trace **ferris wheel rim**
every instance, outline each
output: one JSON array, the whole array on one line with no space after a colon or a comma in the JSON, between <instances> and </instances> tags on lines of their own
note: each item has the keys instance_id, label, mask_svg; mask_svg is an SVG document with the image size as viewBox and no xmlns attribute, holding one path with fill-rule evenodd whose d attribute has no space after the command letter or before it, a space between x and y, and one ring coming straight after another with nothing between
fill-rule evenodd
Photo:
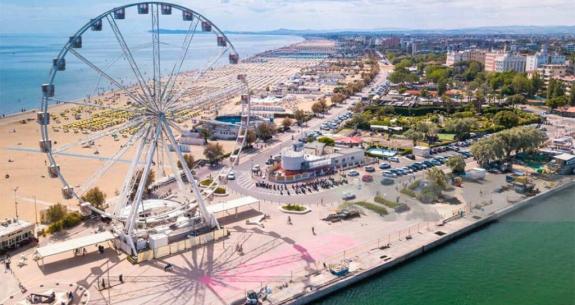
<instances>
[{"instance_id":1,"label":"ferris wheel rim","mask_svg":"<svg viewBox=\"0 0 575 305\"><path fill-rule=\"evenodd\" d=\"M208 22L212 27L210 31L216 36L225 39L227 46L226 50L229 50L230 54L239 55L234 45L224 32L212 21L196 11L183 6L167 2L149 1L144 1L116 7L105 12L99 15L82 26L79 30L74 33L71 37L82 37L96 22L104 20L106 18L113 18L112 14L119 10L123 10L143 4L160 6L165 5L177 10L190 13L198 22L203 21ZM60 60L65 58L69 53L73 52L72 42L68 41L60 50L55 60ZM49 105L52 99L43 95L41 105L40 111L49 115ZM55 78L59 71L54 65L51 66L47 85L53 86L55 82ZM41 124L41 139L48 142L50 139L48 128L48 124ZM51 148L46 151L50 166L58 166L53 150ZM70 184L58 168L58 177L61 181L64 188L70 188ZM73 187L72 192L72 196L81 201L80 194L79 195ZM107 212L97 210L101 215Z\"/></svg>"}]
</instances>

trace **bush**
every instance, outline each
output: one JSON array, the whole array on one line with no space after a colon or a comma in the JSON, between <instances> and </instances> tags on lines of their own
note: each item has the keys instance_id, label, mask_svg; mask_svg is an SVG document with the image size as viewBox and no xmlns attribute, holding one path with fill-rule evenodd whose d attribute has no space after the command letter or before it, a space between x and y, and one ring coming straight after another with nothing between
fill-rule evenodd
<instances>
[{"instance_id":1,"label":"bush","mask_svg":"<svg viewBox=\"0 0 575 305\"><path fill-rule=\"evenodd\" d=\"M217 187L214 191L215 194L224 194L226 193L226 189L223 187Z\"/></svg>"},{"instance_id":2,"label":"bush","mask_svg":"<svg viewBox=\"0 0 575 305\"><path fill-rule=\"evenodd\" d=\"M303 206L298 204L293 204L289 203L289 204L284 205L283 204L282 209L289 211L293 211L302 212L306 210L307 209Z\"/></svg>"},{"instance_id":3,"label":"bush","mask_svg":"<svg viewBox=\"0 0 575 305\"><path fill-rule=\"evenodd\" d=\"M390 208L394 209L399 206L399 203L386 199L383 197L379 195L377 195L374 197L374 201L377 203L379 203L384 205Z\"/></svg>"},{"instance_id":4,"label":"bush","mask_svg":"<svg viewBox=\"0 0 575 305\"><path fill-rule=\"evenodd\" d=\"M401 193L414 198L416 197L416 195L414 191L408 188L404 188L400 191Z\"/></svg>"},{"instance_id":5,"label":"bush","mask_svg":"<svg viewBox=\"0 0 575 305\"><path fill-rule=\"evenodd\" d=\"M369 202L363 201L357 201L359 202L354 202L353 204L367 209L372 211L380 215L380 216L387 215L388 213L387 209L384 207L380 205Z\"/></svg>"},{"instance_id":6,"label":"bush","mask_svg":"<svg viewBox=\"0 0 575 305\"><path fill-rule=\"evenodd\" d=\"M63 228L70 228L74 227L79 224L82 220L82 215L81 215L77 212L71 212L73 213L69 213L61 220Z\"/></svg>"},{"instance_id":7,"label":"bush","mask_svg":"<svg viewBox=\"0 0 575 305\"><path fill-rule=\"evenodd\" d=\"M201 181L200 180L200 185L205 186L210 186L213 182L213 180L209 178L205 179Z\"/></svg>"},{"instance_id":8,"label":"bush","mask_svg":"<svg viewBox=\"0 0 575 305\"><path fill-rule=\"evenodd\" d=\"M48 227L47 231L49 234L53 234L54 233L62 230L63 228L63 226L62 221L58 221L53 223Z\"/></svg>"}]
</instances>

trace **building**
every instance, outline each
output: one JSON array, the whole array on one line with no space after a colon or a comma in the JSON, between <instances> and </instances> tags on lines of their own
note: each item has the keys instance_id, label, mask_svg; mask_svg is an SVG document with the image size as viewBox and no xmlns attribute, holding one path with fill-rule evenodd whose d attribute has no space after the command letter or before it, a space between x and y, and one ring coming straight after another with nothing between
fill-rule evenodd
<instances>
[{"instance_id":1,"label":"building","mask_svg":"<svg viewBox=\"0 0 575 305\"><path fill-rule=\"evenodd\" d=\"M521 72L525 72L526 66L526 57L521 55L515 55L510 53L506 53L495 57L494 64L494 72L505 72L510 71Z\"/></svg>"},{"instance_id":2,"label":"building","mask_svg":"<svg viewBox=\"0 0 575 305\"><path fill-rule=\"evenodd\" d=\"M280 158L280 165L269 177L270 181L281 183L291 183L309 179L333 173L337 170L360 166L364 163L364 151L360 148L353 148L333 147L327 146L322 143L313 143L305 145L296 144L291 147L285 148L281 151Z\"/></svg>"},{"instance_id":3,"label":"building","mask_svg":"<svg viewBox=\"0 0 575 305\"><path fill-rule=\"evenodd\" d=\"M541 50L534 55L530 55L526 57L526 72L535 71L540 68L544 65L550 64L555 65L561 65L565 64L566 60L565 56L557 54L549 54L545 45Z\"/></svg>"},{"instance_id":4,"label":"building","mask_svg":"<svg viewBox=\"0 0 575 305\"><path fill-rule=\"evenodd\" d=\"M0 251L5 251L19 246L27 243L35 239L34 231L35 225L22 220L16 219L6 219L0 223Z\"/></svg>"},{"instance_id":5,"label":"building","mask_svg":"<svg viewBox=\"0 0 575 305\"><path fill-rule=\"evenodd\" d=\"M460 62L471 61L476 61L485 64L485 56L486 52L484 50L474 49L469 50L461 51L451 51L447 53L446 62L446 66L452 66Z\"/></svg>"},{"instance_id":6,"label":"building","mask_svg":"<svg viewBox=\"0 0 575 305\"><path fill-rule=\"evenodd\" d=\"M575 155L565 153L553 157L554 162L557 164L557 169L558 173L563 174L574 174L575 172Z\"/></svg>"},{"instance_id":7,"label":"building","mask_svg":"<svg viewBox=\"0 0 575 305\"><path fill-rule=\"evenodd\" d=\"M230 140L234 140L237 138L239 130L241 117L238 115L223 115L217 117L213 120L205 122L204 125L211 133L211 137L215 139ZM253 114L250 118L249 125L254 128L260 124L264 122L271 122L272 120L268 118L264 118Z\"/></svg>"},{"instance_id":8,"label":"building","mask_svg":"<svg viewBox=\"0 0 575 305\"><path fill-rule=\"evenodd\" d=\"M501 51L497 51L493 52L487 52L485 53L484 62L484 67L485 71L490 72L495 72L496 70L496 59L500 56L504 55L505 53Z\"/></svg>"},{"instance_id":9,"label":"building","mask_svg":"<svg viewBox=\"0 0 575 305\"><path fill-rule=\"evenodd\" d=\"M565 52L566 51L570 53L575 53L575 43L571 43L564 45Z\"/></svg>"}]
</instances>

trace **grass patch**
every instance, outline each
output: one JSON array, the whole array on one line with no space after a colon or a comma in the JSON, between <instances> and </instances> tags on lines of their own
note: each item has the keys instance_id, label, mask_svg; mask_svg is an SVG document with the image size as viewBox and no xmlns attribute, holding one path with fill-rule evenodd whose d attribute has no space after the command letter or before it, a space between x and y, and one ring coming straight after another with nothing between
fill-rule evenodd
<instances>
[{"instance_id":1,"label":"grass patch","mask_svg":"<svg viewBox=\"0 0 575 305\"><path fill-rule=\"evenodd\" d=\"M399 192L401 193L414 198L416 197L416 193L412 190L408 188L404 188Z\"/></svg>"},{"instance_id":2,"label":"grass patch","mask_svg":"<svg viewBox=\"0 0 575 305\"><path fill-rule=\"evenodd\" d=\"M211 185L213 182L213 180L209 178L207 179L203 179L205 180L200 181L200 185L205 186L206 186L206 187Z\"/></svg>"},{"instance_id":3,"label":"grass patch","mask_svg":"<svg viewBox=\"0 0 575 305\"><path fill-rule=\"evenodd\" d=\"M439 133L437 135L439 140L442 141L454 141L455 137L455 134Z\"/></svg>"},{"instance_id":4,"label":"grass patch","mask_svg":"<svg viewBox=\"0 0 575 305\"><path fill-rule=\"evenodd\" d=\"M226 193L226 189L222 187L217 187L214 191L215 194L224 194Z\"/></svg>"},{"instance_id":5,"label":"grass patch","mask_svg":"<svg viewBox=\"0 0 575 305\"><path fill-rule=\"evenodd\" d=\"M385 207L378 204L373 203L364 201L357 201L359 202L354 202L351 204L365 208L374 212L380 215L381 216L387 215L388 213L387 209Z\"/></svg>"},{"instance_id":6,"label":"grass patch","mask_svg":"<svg viewBox=\"0 0 575 305\"><path fill-rule=\"evenodd\" d=\"M281 206L283 207L281 208L288 211L293 211L302 212L306 210L307 209L303 206L298 204L290 204L292 203Z\"/></svg>"},{"instance_id":7,"label":"grass patch","mask_svg":"<svg viewBox=\"0 0 575 305\"><path fill-rule=\"evenodd\" d=\"M382 204L392 209L394 209L398 207L400 205L397 202L386 199L383 196L377 195L374 197L374 201L377 203Z\"/></svg>"}]
</instances>

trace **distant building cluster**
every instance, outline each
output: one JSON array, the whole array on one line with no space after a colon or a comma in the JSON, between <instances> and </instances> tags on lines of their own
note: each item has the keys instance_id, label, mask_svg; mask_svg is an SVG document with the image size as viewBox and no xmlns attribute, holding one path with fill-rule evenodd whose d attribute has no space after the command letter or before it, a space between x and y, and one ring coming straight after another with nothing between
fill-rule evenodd
<instances>
[{"instance_id":1,"label":"distant building cluster","mask_svg":"<svg viewBox=\"0 0 575 305\"><path fill-rule=\"evenodd\" d=\"M540 51L533 55L525 55L512 52L506 50L490 51L478 49L474 49L459 51L448 51L446 59L446 66L452 66L460 62L471 61L476 61L481 63L485 66L485 71L492 72L505 72L509 71L522 72L534 72L548 65L559 65L563 66L567 69L567 64L566 57L562 55L549 53L545 45Z\"/></svg>"}]
</instances>

